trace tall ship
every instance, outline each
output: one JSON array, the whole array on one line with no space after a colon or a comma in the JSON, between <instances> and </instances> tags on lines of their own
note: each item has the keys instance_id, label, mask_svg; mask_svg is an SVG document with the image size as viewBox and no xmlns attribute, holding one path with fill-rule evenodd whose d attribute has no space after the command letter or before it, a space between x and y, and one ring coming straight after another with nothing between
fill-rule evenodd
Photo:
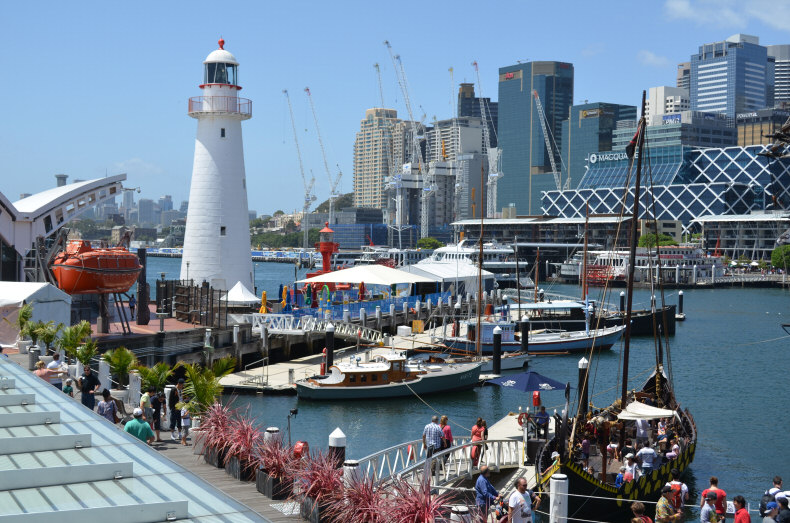
<instances>
[{"instance_id":1,"label":"tall ship","mask_svg":"<svg viewBox=\"0 0 790 523\"><path fill-rule=\"evenodd\" d=\"M589 370L595 367L594 361L587 367L588 373L580 372L576 414L570 415L570 387L566 388L566 408L553 438L538 451L536 468L538 488L551 496L550 481L553 476L563 474L567 479L568 521L618 521L632 518L630 507L633 500L657 501L665 484L672 479L670 471L675 468L682 474L694 460L698 434L694 419L688 409L683 409L675 394L668 337L656 344L655 365L648 369L648 377L638 389L629 389L629 364L635 271L629 271L626 277L627 288L620 379L620 397L608 406L592 412L589 408L590 389ZM652 430L647 433L658 453L654 468L617 488L613 478L621 463L617 459L610 460L605 446L614 435L622 451L625 440L636 435L636 422L648 422L665 420L667 430L677 442L677 447L666 453ZM623 214L639 216L639 200L645 128L645 95L643 91L642 112L636 134L627 151L632 164L636 162L633 208L623 210ZM591 447L599 447L600 457L591 452L586 464L580 449L584 437L592 439ZM629 266L636 267L638 261L636 242L632 242L626 259ZM637 232L637 221L632 219L630 237L635 239ZM634 162L634 151L638 147L639 153ZM551 456L554 451L560 456L556 460Z\"/></svg>"}]
</instances>

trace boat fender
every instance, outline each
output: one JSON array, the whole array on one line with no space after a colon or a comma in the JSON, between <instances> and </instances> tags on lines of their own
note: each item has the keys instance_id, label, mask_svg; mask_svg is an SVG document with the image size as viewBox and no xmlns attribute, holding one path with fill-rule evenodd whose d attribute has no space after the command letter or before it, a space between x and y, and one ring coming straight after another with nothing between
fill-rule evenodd
<instances>
[{"instance_id":1,"label":"boat fender","mask_svg":"<svg viewBox=\"0 0 790 523\"><path fill-rule=\"evenodd\" d=\"M525 412L521 412L518 417L518 422L520 426L523 426L524 424L530 417L529 413Z\"/></svg>"},{"instance_id":2,"label":"boat fender","mask_svg":"<svg viewBox=\"0 0 790 523\"><path fill-rule=\"evenodd\" d=\"M412 445L410 443L407 448L407 462L416 461L416 456L415 451Z\"/></svg>"}]
</instances>

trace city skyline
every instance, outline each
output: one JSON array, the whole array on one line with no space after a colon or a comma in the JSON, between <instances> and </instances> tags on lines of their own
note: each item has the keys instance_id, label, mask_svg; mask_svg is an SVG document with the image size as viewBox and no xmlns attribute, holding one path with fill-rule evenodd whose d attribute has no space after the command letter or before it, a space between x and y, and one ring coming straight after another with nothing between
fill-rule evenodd
<instances>
[{"instance_id":1,"label":"city skyline","mask_svg":"<svg viewBox=\"0 0 790 523\"><path fill-rule=\"evenodd\" d=\"M51 5L46 11L18 3L7 7L6 70L15 70L26 89L26 103L12 103L0 127L4 173L2 191L15 201L22 192L36 192L55 186L55 173L69 174L69 181L127 172L126 186L142 188L136 199L172 194L176 203L187 199L196 127L186 113L188 97L201 95L202 61L221 35L242 64L238 73L243 96L253 99L253 119L244 130L250 208L262 213L301 208L304 195L281 89L291 91L305 169L316 177L316 204L328 198L329 186L303 87L311 87L331 169L338 163L343 171L342 193L353 190L353 140L366 109L381 105L373 62L381 65L385 105L408 118L383 40L390 40L394 52L402 56L416 118L430 122L454 116L458 84L475 81L471 61L478 60L483 88L475 93L497 101L497 70L520 61L554 60L572 63L575 69L574 103L588 101L637 105L642 88L675 84L676 68L703 44L722 40L735 33L755 34L763 45L790 44L790 31L776 28L790 17L790 9L765 2L696 2L673 0L654 5L599 9L594 14L569 16L562 24L530 24L529 32L510 30L500 21L524 18L550 20L590 6L579 2L554 7L503 2L473 18L468 15L477 5L467 2L413 6L383 17L362 2L349 2L340 7L306 3L312 7L240 5L235 8L246 14L229 23L183 15L200 12L200 3L186 13L177 6L156 5L156 16L142 6ZM411 17L416 13L426 20L442 21L443 31L422 31ZM454 68L453 85L447 68Z\"/></svg>"}]
</instances>

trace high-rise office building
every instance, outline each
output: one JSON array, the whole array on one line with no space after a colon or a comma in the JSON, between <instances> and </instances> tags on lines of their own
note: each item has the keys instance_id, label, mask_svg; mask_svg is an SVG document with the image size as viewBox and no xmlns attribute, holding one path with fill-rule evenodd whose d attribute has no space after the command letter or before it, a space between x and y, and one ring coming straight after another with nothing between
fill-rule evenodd
<instances>
[{"instance_id":1,"label":"high-rise office building","mask_svg":"<svg viewBox=\"0 0 790 523\"><path fill-rule=\"evenodd\" d=\"M690 88L690 83L691 67L690 62L684 62L677 65L677 72L676 87L679 88L689 90Z\"/></svg>"},{"instance_id":2,"label":"high-rise office building","mask_svg":"<svg viewBox=\"0 0 790 523\"><path fill-rule=\"evenodd\" d=\"M173 210L173 201L171 195L164 195L159 198L159 207L162 212Z\"/></svg>"},{"instance_id":3,"label":"high-rise office building","mask_svg":"<svg viewBox=\"0 0 790 523\"><path fill-rule=\"evenodd\" d=\"M742 146L749 146L763 144L772 144L775 140L769 136L779 131L790 116L790 110L786 109L772 108L769 108L756 111L738 114L736 118L737 138L737 145Z\"/></svg>"},{"instance_id":4,"label":"high-rise office building","mask_svg":"<svg viewBox=\"0 0 790 523\"><path fill-rule=\"evenodd\" d=\"M497 205L499 209L514 203L518 214L541 214L541 192L556 189L549 154L546 147L533 91L539 96L548 124L548 130L556 142L555 160L559 170L559 153L562 149L562 122L568 119L569 110L573 103L574 69L572 64L552 61L522 63L499 69L499 91L498 146L501 151L501 171L503 175L497 186Z\"/></svg>"},{"instance_id":5,"label":"high-rise office building","mask_svg":"<svg viewBox=\"0 0 790 523\"><path fill-rule=\"evenodd\" d=\"M720 113L734 119L737 114L754 111L772 105L773 87L773 67L769 67L768 55L766 47L759 45L759 37L741 34L736 34L723 41L701 45L697 53L691 56L691 69L690 88L691 110Z\"/></svg>"},{"instance_id":6,"label":"high-rise office building","mask_svg":"<svg viewBox=\"0 0 790 523\"><path fill-rule=\"evenodd\" d=\"M459 88L457 113L459 117L481 117L481 98L475 96L475 89L473 83L461 83ZM483 97L482 101L486 111L486 120L488 125L491 147L497 147L498 102L493 102L487 97Z\"/></svg>"},{"instance_id":7,"label":"high-rise office building","mask_svg":"<svg viewBox=\"0 0 790 523\"><path fill-rule=\"evenodd\" d=\"M646 101L646 117L648 125L656 125L661 123L663 115L679 113L690 109L689 91L686 89L666 86L650 87Z\"/></svg>"},{"instance_id":8,"label":"high-rise office building","mask_svg":"<svg viewBox=\"0 0 790 523\"><path fill-rule=\"evenodd\" d=\"M149 199L140 199L138 202L138 222L142 225L152 225L158 223L155 214L155 204L153 200Z\"/></svg>"},{"instance_id":9,"label":"high-rise office building","mask_svg":"<svg viewBox=\"0 0 790 523\"><path fill-rule=\"evenodd\" d=\"M612 144L613 132L617 126L617 122L623 120L636 121L637 110L636 106L597 102L571 106L569 119L562 123L562 163L563 167L562 176L563 184L570 177L569 187L574 189L585 173L586 163L590 154L602 151L612 151Z\"/></svg>"},{"instance_id":10,"label":"high-rise office building","mask_svg":"<svg viewBox=\"0 0 790 523\"><path fill-rule=\"evenodd\" d=\"M775 77L774 88L774 107L790 107L790 45L772 45L767 47L768 57L774 59L774 73Z\"/></svg>"},{"instance_id":11,"label":"high-rise office building","mask_svg":"<svg viewBox=\"0 0 790 523\"><path fill-rule=\"evenodd\" d=\"M373 108L365 111L365 117L360 124L360 130L356 135L354 147L354 207L386 208L386 201L385 178L390 175L390 164L394 163L393 154L393 137L395 129L401 122L397 117L397 111L393 109ZM391 167L400 170L402 161Z\"/></svg>"}]
</instances>

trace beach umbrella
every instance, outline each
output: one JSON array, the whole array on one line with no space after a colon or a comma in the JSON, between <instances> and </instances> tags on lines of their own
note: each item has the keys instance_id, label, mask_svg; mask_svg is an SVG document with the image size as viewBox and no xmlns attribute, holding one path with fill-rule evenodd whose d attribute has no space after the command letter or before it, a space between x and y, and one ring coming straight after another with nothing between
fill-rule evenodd
<instances>
[{"instance_id":1,"label":"beach umbrella","mask_svg":"<svg viewBox=\"0 0 790 523\"><path fill-rule=\"evenodd\" d=\"M284 310L286 311L290 311L291 309L291 294L290 294L288 286L285 286L284 289L283 293L284 303Z\"/></svg>"},{"instance_id":2,"label":"beach umbrella","mask_svg":"<svg viewBox=\"0 0 790 523\"><path fill-rule=\"evenodd\" d=\"M311 284L307 284L304 289L304 297L305 295L304 302L305 306L309 308L312 303L312 288Z\"/></svg>"},{"instance_id":3,"label":"beach umbrella","mask_svg":"<svg viewBox=\"0 0 790 523\"><path fill-rule=\"evenodd\" d=\"M519 374L503 376L498 378L487 380L488 383L500 386L506 388L510 388L524 392L557 390L567 388L565 384L532 371L528 371Z\"/></svg>"},{"instance_id":4,"label":"beach umbrella","mask_svg":"<svg viewBox=\"0 0 790 523\"><path fill-rule=\"evenodd\" d=\"M281 283L278 290L277 296L283 298L282 304L283 308L285 304L284 302L283 289L283 284Z\"/></svg>"},{"instance_id":5,"label":"beach umbrella","mask_svg":"<svg viewBox=\"0 0 790 523\"><path fill-rule=\"evenodd\" d=\"M359 292L358 301L364 301L365 295L365 286L364 282L360 282L359 287Z\"/></svg>"},{"instance_id":6,"label":"beach umbrella","mask_svg":"<svg viewBox=\"0 0 790 523\"><path fill-rule=\"evenodd\" d=\"M261 300L261 306L258 313L265 314L268 312L267 307L267 295L266 291L262 291Z\"/></svg>"}]
</instances>

